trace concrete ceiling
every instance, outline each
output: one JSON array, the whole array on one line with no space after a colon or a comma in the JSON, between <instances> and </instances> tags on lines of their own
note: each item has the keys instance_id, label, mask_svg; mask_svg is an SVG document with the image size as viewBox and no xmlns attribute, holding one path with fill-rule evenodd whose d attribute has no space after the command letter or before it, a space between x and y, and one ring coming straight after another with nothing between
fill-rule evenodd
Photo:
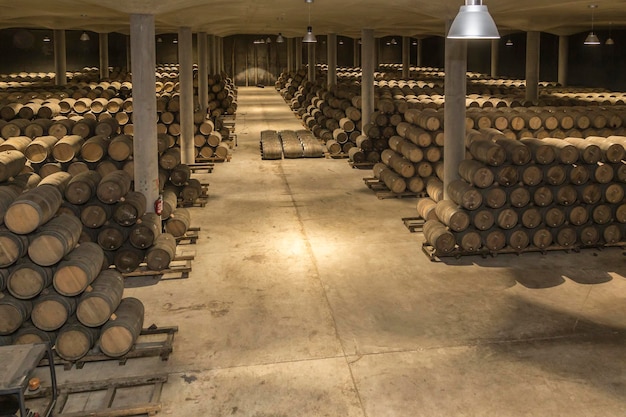
<instances>
[{"instance_id":1,"label":"concrete ceiling","mask_svg":"<svg viewBox=\"0 0 626 417\"><path fill-rule=\"evenodd\" d=\"M454 18L463 0L316 0L310 5L301 0L13 0L0 0L0 28L36 28L89 30L97 32L114 32L129 33L129 13L155 14L157 33L176 32L179 26L191 27L194 32L201 31L221 36L237 34L275 34L279 32L288 37L303 36L308 24L309 8L314 34L334 33L358 38L362 28L373 28L377 36L397 35L404 36L420 36L443 35L446 20ZM595 12L595 25L597 29L626 28L626 0L483 0L503 34L519 31L541 31L559 35L568 35L589 30L591 25L591 3L599 5Z\"/></svg>"}]
</instances>

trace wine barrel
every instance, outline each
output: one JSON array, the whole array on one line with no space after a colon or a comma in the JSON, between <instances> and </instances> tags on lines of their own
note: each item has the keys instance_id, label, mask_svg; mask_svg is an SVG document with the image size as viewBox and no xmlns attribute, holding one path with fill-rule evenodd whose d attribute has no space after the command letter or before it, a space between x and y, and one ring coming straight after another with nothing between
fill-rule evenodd
<instances>
[{"instance_id":1,"label":"wine barrel","mask_svg":"<svg viewBox=\"0 0 626 417\"><path fill-rule=\"evenodd\" d=\"M520 141L529 147L532 152L533 156L533 160L537 163L544 165L552 163L556 158L556 153L553 147L545 143L541 139L533 138L524 138Z\"/></svg>"},{"instance_id":2,"label":"wine barrel","mask_svg":"<svg viewBox=\"0 0 626 417\"><path fill-rule=\"evenodd\" d=\"M81 149L83 142L83 138L78 135L68 135L64 136L53 145L53 148L51 153L53 158L58 162L63 162L61 163L69 162L76 157L79 153Z\"/></svg>"},{"instance_id":3,"label":"wine barrel","mask_svg":"<svg viewBox=\"0 0 626 417\"><path fill-rule=\"evenodd\" d=\"M112 206L101 202L97 198L93 198L80 207L80 219L83 225L88 228L95 229L103 226L112 215Z\"/></svg>"},{"instance_id":4,"label":"wine barrel","mask_svg":"<svg viewBox=\"0 0 626 417\"><path fill-rule=\"evenodd\" d=\"M482 244L482 236L478 231L469 229L461 233L456 234L456 239L460 247L464 252L469 253L476 252L481 248Z\"/></svg>"},{"instance_id":5,"label":"wine barrel","mask_svg":"<svg viewBox=\"0 0 626 417\"><path fill-rule=\"evenodd\" d=\"M425 189L425 184L424 180L420 177L418 176L417 176L406 179L406 185L408 190L414 193L422 193Z\"/></svg>"},{"instance_id":6,"label":"wine barrel","mask_svg":"<svg viewBox=\"0 0 626 417\"><path fill-rule=\"evenodd\" d=\"M0 228L0 268L6 268L13 264L27 253L28 245L28 238L24 235L18 235L1 226Z\"/></svg>"},{"instance_id":7,"label":"wine barrel","mask_svg":"<svg viewBox=\"0 0 626 417\"><path fill-rule=\"evenodd\" d=\"M586 140L598 146L602 150L603 154L604 160L608 162L617 163L621 162L622 160L626 158L626 150L622 144L619 140L615 140L615 137L611 137L607 138L598 136L591 136L586 138Z\"/></svg>"},{"instance_id":8,"label":"wine barrel","mask_svg":"<svg viewBox=\"0 0 626 417\"><path fill-rule=\"evenodd\" d=\"M53 122L48 129L48 135L54 136L58 139L60 139L64 136L71 134L73 128L75 124L75 120L69 119L62 116L58 116L60 117L55 118Z\"/></svg>"},{"instance_id":9,"label":"wine barrel","mask_svg":"<svg viewBox=\"0 0 626 417\"><path fill-rule=\"evenodd\" d=\"M607 244L615 244L622 241L623 235L622 228L617 224L610 224L602 227L602 237L606 245Z\"/></svg>"},{"instance_id":10,"label":"wine barrel","mask_svg":"<svg viewBox=\"0 0 626 417\"><path fill-rule=\"evenodd\" d=\"M198 198L202 195L203 191L201 183L195 178L191 178L180 191L180 196L182 199L184 204L192 204L196 202Z\"/></svg>"},{"instance_id":11,"label":"wine barrel","mask_svg":"<svg viewBox=\"0 0 626 417\"><path fill-rule=\"evenodd\" d=\"M191 220L190 211L185 208L177 208L165 222L164 228L166 232L176 237L181 237L185 235L188 230L190 226Z\"/></svg>"},{"instance_id":12,"label":"wine barrel","mask_svg":"<svg viewBox=\"0 0 626 417\"><path fill-rule=\"evenodd\" d=\"M600 232L598 227L594 225L586 225L588 226L581 227L576 230L577 234L577 240L584 246L597 246L599 242L600 238Z\"/></svg>"},{"instance_id":13,"label":"wine barrel","mask_svg":"<svg viewBox=\"0 0 626 417\"><path fill-rule=\"evenodd\" d=\"M46 119L35 119L26 126L23 131L23 135L31 139L37 137L48 135L49 127L53 124L52 120Z\"/></svg>"},{"instance_id":14,"label":"wine barrel","mask_svg":"<svg viewBox=\"0 0 626 417\"><path fill-rule=\"evenodd\" d=\"M529 189L523 186L519 186L508 190L508 200L513 207L520 208L524 207L529 204L531 199L531 195Z\"/></svg>"},{"instance_id":15,"label":"wine barrel","mask_svg":"<svg viewBox=\"0 0 626 417\"><path fill-rule=\"evenodd\" d=\"M493 142L487 139L474 140L469 147L469 150L473 158L490 166L500 166L506 161L506 153L505 149Z\"/></svg>"},{"instance_id":16,"label":"wine barrel","mask_svg":"<svg viewBox=\"0 0 626 417\"><path fill-rule=\"evenodd\" d=\"M21 152L16 150L9 150L0 152L0 182L7 181L9 178L17 176L23 169L26 163L26 159L25 155Z\"/></svg>"},{"instance_id":17,"label":"wine barrel","mask_svg":"<svg viewBox=\"0 0 626 417\"><path fill-rule=\"evenodd\" d=\"M612 183L603 187L604 201L611 204L618 204L623 202L625 197L624 186L618 183Z\"/></svg>"},{"instance_id":18,"label":"wine barrel","mask_svg":"<svg viewBox=\"0 0 626 417\"><path fill-rule=\"evenodd\" d=\"M567 137L563 140L575 146L578 150L580 155L580 159L584 162L588 164L595 164L601 160L603 156L603 153L599 146L591 142L581 138L573 137Z\"/></svg>"},{"instance_id":19,"label":"wine barrel","mask_svg":"<svg viewBox=\"0 0 626 417\"><path fill-rule=\"evenodd\" d=\"M599 204L592 208L591 217L594 223L602 225L608 224L612 219L612 211L611 206L604 204Z\"/></svg>"},{"instance_id":20,"label":"wine barrel","mask_svg":"<svg viewBox=\"0 0 626 417\"><path fill-rule=\"evenodd\" d=\"M31 322L27 321L22 324L22 325L18 330L13 336L13 344L17 345L22 344L42 344L44 343L53 346L55 342L56 336L55 332L47 332L37 328Z\"/></svg>"},{"instance_id":21,"label":"wine barrel","mask_svg":"<svg viewBox=\"0 0 626 417\"><path fill-rule=\"evenodd\" d=\"M123 277L119 271L108 269L101 272L93 282L86 289L79 298L76 310L76 316L83 325L90 327L95 327L103 325L111 316L119 305L122 298L124 283Z\"/></svg>"},{"instance_id":22,"label":"wine barrel","mask_svg":"<svg viewBox=\"0 0 626 417\"><path fill-rule=\"evenodd\" d=\"M615 220L619 222L620 223L626 223L626 202L622 204L618 205L615 210Z\"/></svg>"},{"instance_id":23,"label":"wine barrel","mask_svg":"<svg viewBox=\"0 0 626 417\"><path fill-rule=\"evenodd\" d=\"M144 259L145 255L143 250L136 248L129 243L125 243L113 253L113 262L112 262L117 270L123 273L128 273L136 270Z\"/></svg>"},{"instance_id":24,"label":"wine barrel","mask_svg":"<svg viewBox=\"0 0 626 417\"><path fill-rule=\"evenodd\" d=\"M375 165L373 170L375 176L382 181L391 192L398 193L403 193L406 189L406 183L402 177L390 169L384 164L380 163Z\"/></svg>"},{"instance_id":25,"label":"wine barrel","mask_svg":"<svg viewBox=\"0 0 626 417\"><path fill-rule=\"evenodd\" d=\"M132 246L139 249L144 249L153 245L156 239L161 232L161 221L160 217L154 213L144 213L132 228L129 237L129 241Z\"/></svg>"},{"instance_id":26,"label":"wine barrel","mask_svg":"<svg viewBox=\"0 0 626 417\"><path fill-rule=\"evenodd\" d=\"M592 184L594 183L579 187L578 188L579 199L584 203L593 205L600 201L602 196L602 192L601 187L597 184Z\"/></svg>"},{"instance_id":27,"label":"wine barrel","mask_svg":"<svg viewBox=\"0 0 626 417\"><path fill-rule=\"evenodd\" d=\"M470 218L468 214L453 201L449 200L439 200L436 205L435 211L439 220L453 231L456 232L461 232L468 228L470 223Z\"/></svg>"},{"instance_id":28,"label":"wine barrel","mask_svg":"<svg viewBox=\"0 0 626 417\"><path fill-rule=\"evenodd\" d=\"M91 137L85 141L82 145L80 153L82 158L86 161L94 163L102 160L107 153L110 140L106 137L102 135L97 135Z\"/></svg>"},{"instance_id":29,"label":"wine barrel","mask_svg":"<svg viewBox=\"0 0 626 417\"><path fill-rule=\"evenodd\" d=\"M494 180L494 174L484 163L474 160L462 160L459 166L459 174L466 182L479 188L486 188L493 184Z\"/></svg>"},{"instance_id":30,"label":"wine barrel","mask_svg":"<svg viewBox=\"0 0 626 417\"><path fill-rule=\"evenodd\" d=\"M159 166L164 169L171 170L179 164L181 163L181 153L180 148L174 147L166 150L163 154L159 156Z\"/></svg>"},{"instance_id":31,"label":"wine barrel","mask_svg":"<svg viewBox=\"0 0 626 417\"><path fill-rule=\"evenodd\" d=\"M559 227L564 224L567 218L566 214L563 210L558 207L551 207L543 210L543 216L544 222L546 226L554 228Z\"/></svg>"},{"instance_id":32,"label":"wine barrel","mask_svg":"<svg viewBox=\"0 0 626 417\"><path fill-rule=\"evenodd\" d=\"M80 205L85 203L95 196L98 185L101 179L100 174L94 170L88 170L79 173L72 177L67 185L64 192L65 198L67 201L73 204Z\"/></svg>"},{"instance_id":33,"label":"wine barrel","mask_svg":"<svg viewBox=\"0 0 626 417\"><path fill-rule=\"evenodd\" d=\"M567 177L567 171L565 165L557 164L553 164L544 166L544 173L543 177L545 182L550 185L554 185L557 186L562 184L566 181Z\"/></svg>"},{"instance_id":34,"label":"wine barrel","mask_svg":"<svg viewBox=\"0 0 626 417\"><path fill-rule=\"evenodd\" d=\"M416 208L418 213L422 219L427 220L438 220L435 210L437 203L430 198L426 197L427 198L419 198L417 201Z\"/></svg>"},{"instance_id":35,"label":"wine barrel","mask_svg":"<svg viewBox=\"0 0 626 417\"><path fill-rule=\"evenodd\" d=\"M133 347L142 330L144 318L144 307L140 300L132 297L128 297L123 299L113 315L102 327L99 342L101 351L106 355L112 357L119 357L128 353Z\"/></svg>"},{"instance_id":36,"label":"wine barrel","mask_svg":"<svg viewBox=\"0 0 626 417\"><path fill-rule=\"evenodd\" d=\"M83 139L93 136L95 129L96 124L97 124L96 120L88 118L82 118L81 120L77 120L71 130L72 135L77 135Z\"/></svg>"},{"instance_id":37,"label":"wine barrel","mask_svg":"<svg viewBox=\"0 0 626 417\"><path fill-rule=\"evenodd\" d=\"M519 180L518 171L517 167L512 165L505 165L493 169L495 182L502 186L507 187L517 184Z\"/></svg>"},{"instance_id":38,"label":"wine barrel","mask_svg":"<svg viewBox=\"0 0 626 417\"><path fill-rule=\"evenodd\" d=\"M507 241L505 233L501 230L493 228L489 230L482 233L483 244L486 248L492 252L497 252L503 249L506 245Z\"/></svg>"},{"instance_id":39,"label":"wine barrel","mask_svg":"<svg viewBox=\"0 0 626 417\"><path fill-rule=\"evenodd\" d=\"M528 186L535 186L540 184L543 180L544 171L540 166L531 164L521 167L520 168L520 172L519 177L524 184Z\"/></svg>"},{"instance_id":40,"label":"wine barrel","mask_svg":"<svg viewBox=\"0 0 626 417\"><path fill-rule=\"evenodd\" d=\"M28 250L28 254L31 260L37 264L43 266L51 266L58 262L71 251L72 251L77 244L81 234L82 226L81 221L76 217L66 214L62 214L51 220L40 228L37 234L31 240Z\"/></svg>"},{"instance_id":41,"label":"wine barrel","mask_svg":"<svg viewBox=\"0 0 626 417\"><path fill-rule=\"evenodd\" d=\"M497 226L503 229L507 230L511 229L517 225L518 221L518 215L516 211L512 208L502 208L494 215Z\"/></svg>"},{"instance_id":42,"label":"wine barrel","mask_svg":"<svg viewBox=\"0 0 626 417\"><path fill-rule=\"evenodd\" d=\"M34 325L38 328L45 331L53 331L58 329L63 326L74 313L76 309L76 299L73 297L69 297L62 295L55 291L51 286L42 291L37 298L33 300L33 309L31 315L31 319Z\"/></svg>"},{"instance_id":43,"label":"wine barrel","mask_svg":"<svg viewBox=\"0 0 626 417\"><path fill-rule=\"evenodd\" d=\"M558 204L564 206L569 206L575 203L578 197L576 188L572 185L564 185L556 188L553 192L554 196L554 201Z\"/></svg>"},{"instance_id":44,"label":"wine barrel","mask_svg":"<svg viewBox=\"0 0 626 417\"><path fill-rule=\"evenodd\" d=\"M566 209L566 218L569 223L576 226L580 226L586 223L589 219L589 211L585 205L577 205Z\"/></svg>"},{"instance_id":45,"label":"wine barrel","mask_svg":"<svg viewBox=\"0 0 626 417\"><path fill-rule=\"evenodd\" d=\"M32 163L42 163L46 161L52 154L53 148L55 144L59 141L59 138L52 136L42 136L37 138L36 138L28 145L24 151L24 154L28 160Z\"/></svg>"},{"instance_id":46,"label":"wine barrel","mask_svg":"<svg viewBox=\"0 0 626 417\"><path fill-rule=\"evenodd\" d=\"M16 331L25 321L29 319L32 311L32 301L18 299L5 292L0 292L0 335L8 335Z\"/></svg>"},{"instance_id":47,"label":"wine barrel","mask_svg":"<svg viewBox=\"0 0 626 417\"><path fill-rule=\"evenodd\" d=\"M0 152L11 151L18 151L23 153L26 148L32 141L31 137L25 136L13 136L15 137L10 137L6 140L0 144Z\"/></svg>"},{"instance_id":48,"label":"wine barrel","mask_svg":"<svg viewBox=\"0 0 626 417\"><path fill-rule=\"evenodd\" d=\"M590 173L588 168L584 165L576 165L574 164L568 168L568 177L571 184L577 185L581 185L586 183L590 178Z\"/></svg>"},{"instance_id":49,"label":"wine barrel","mask_svg":"<svg viewBox=\"0 0 626 417\"><path fill-rule=\"evenodd\" d=\"M122 134L114 137L110 142L108 148L108 154L111 159L118 162L125 161L132 157L133 153L133 140L131 136L126 134Z\"/></svg>"},{"instance_id":50,"label":"wine barrel","mask_svg":"<svg viewBox=\"0 0 626 417\"><path fill-rule=\"evenodd\" d=\"M62 196L59 190L55 187L46 186L36 188L28 191L18 196L8 208L4 217L4 224L13 232L19 234L28 234L52 218L62 204Z\"/></svg>"},{"instance_id":51,"label":"wine barrel","mask_svg":"<svg viewBox=\"0 0 626 417\"><path fill-rule=\"evenodd\" d=\"M130 190L123 199L123 200L116 203L112 216L113 220L122 226L133 226L141 216L145 213L147 204L144 194Z\"/></svg>"},{"instance_id":52,"label":"wine barrel","mask_svg":"<svg viewBox=\"0 0 626 417\"><path fill-rule=\"evenodd\" d=\"M432 246L437 253L447 254L453 251L456 246L455 236L448 230L444 224L436 220L428 220L424 223L423 230L426 242Z\"/></svg>"},{"instance_id":53,"label":"wine barrel","mask_svg":"<svg viewBox=\"0 0 626 417\"><path fill-rule=\"evenodd\" d=\"M569 226L563 226L555 231L554 238L555 243L562 247L569 247L573 246L576 242L577 238L577 234L576 229Z\"/></svg>"},{"instance_id":54,"label":"wine barrel","mask_svg":"<svg viewBox=\"0 0 626 417\"><path fill-rule=\"evenodd\" d=\"M556 160L563 164L572 164L577 162L580 157L580 153L577 147L572 144L561 139L553 138L545 138L541 140L550 146L554 147L556 154Z\"/></svg>"},{"instance_id":55,"label":"wine barrel","mask_svg":"<svg viewBox=\"0 0 626 417\"><path fill-rule=\"evenodd\" d=\"M161 233L156 239L153 246L147 250L145 258L148 269L154 271L160 271L168 268L171 262L174 258L176 254L176 239L171 233Z\"/></svg>"},{"instance_id":56,"label":"wine barrel","mask_svg":"<svg viewBox=\"0 0 626 417\"><path fill-rule=\"evenodd\" d=\"M57 188L62 195L72 177L70 173L62 171L51 173L43 178L38 184L38 189L47 188L44 186L51 186Z\"/></svg>"},{"instance_id":57,"label":"wine barrel","mask_svg":"<svg viewBox=\"0 0 626 417\"><path fill-rule=\"evenodd\" d=\"M11 295L20 299L31 299L37 296L41 291L52 283L53 270L50 268L43 267L24 259L11 269L7 284L7 288Z\"/></svg>"},{"instance_id":58,"label":"wine barrel","mask_svg":"<svg viewBox=\"0 0 626 417\"><path fill-rule=\"evenodd\" d=\"M169 179L171 183L177 186L183 186L188 182L191 177L191 171L190 167L186 164L178 164L170 173Z\"/></svg>"},{"instance_id":59,"label":"wine barrel","mask_svg":"<svg viewBox=\"0 0 626 417\"><path fill-rule=\"evenodd\" d=\"M496 138L495 143L506 151L506 159L512 163L519 166L524 165L530 162L532 156L529 148L524 144L517 140L508 138L504 136Z\"/></svg>"},{"instance_id":60,"label":"wine barrel","mask_svg":"<svg viewBox=\"0 0 626 417\"><path fill-rule=\"evenodd\" d=\"M553 242L553 238L552 234L548 228L536 228L531 233L531 239L533 246L534 246L540 249L545 249L549 247Z\"/></svg>"},{"instance_id":61,"label":"wine barrel","mask_svg":"<svg viewBox=\"0 0 626 417\"><path fill-rule=\"evenodd\" d=\"M517 228L510 230L505 234L507 238L507 242L508 246L516 250L520 251L526 248L530 245L530 239L529 235L527 231L521 228Z\"/></svg>"},{"instance_id":62,"label":"wine barrel","mask_svg":"<svg viewBox=\"0 0 626 417\"><path fill-rule=\"evenodd\" d=\"M544 186L540 186L533 189L533 200L534 204L540 207L546 207L552 203L554 199L553 193L550 187Z\"/></svg>"},{"instance_id":63,"label":"wine barrel","mask_svg":"<svg viewBox=\"0 0 626 417\"><path fill-rule=\"evenodd\" d=\"M614 170L612 165L600 162L596 165L591 167L591 176L594 181L601 184L606 184L612 181L614 177Z\"/></svg>"},{"instance_id":64,"label":"wine barrel","mask_svg":"<svg viewBox=\"0 0 626 417\"><path fill-rule=\"evenodd\" d=\"M521 218L521 222L524 227L528 229L533 229L537 227L542 223L543 219L541 211L535 207L531 207L526 209L522 212Z\"/></svg>"},{"instance_id":65,"label":"wine barrel","mask_svg":"<svg viewBox=\"0 0 626 417\"><path fill-rule=\"evenodd\" d=\"M86 355L94 346L100 334L100 329L85 326L77 320L75 316L71 316L68 320L58 332L55 344L55 351L61 358L70 361L77 361Z\"/></svg>"},{"instance_id":66,"label":"wine barrel","mask_svg":"<svg viewBox=\"0 0 626 417\"><path fill-rule=\"evenodd\" d=\"M115 170L103 176L103 177L98 185L96 193L99 200L106 204L112 204L121 200L130 190L132 178L126 171L120 170Z\"/></svg>"},{"instance_id":67,"label":"wine barrel","mask_svg":"<svg viewBox=\"0 0 626 417\"><path fill-rule=\"evenodd\" d=\"M114 118L108 118L99 120L95 128L95 135L101 135L105 137L110 137L117 133L119 129L119 122Z\"/></svg>"},{"instance_id":68,"label":"wine barrel","mask_svg":"<svg viewBox=\"0 0 626 417\"><path fill-rule=\"evenodd\" d=\"M105 256L101 247L97 243L87 242L79 245L77 248L70 252L66 258L58 264L53 276L53 284L56 291L66 296L73 296L78 295L84 291L93 281L98 275L102 269L105 262Z\"/></svg>"}]
</instances>

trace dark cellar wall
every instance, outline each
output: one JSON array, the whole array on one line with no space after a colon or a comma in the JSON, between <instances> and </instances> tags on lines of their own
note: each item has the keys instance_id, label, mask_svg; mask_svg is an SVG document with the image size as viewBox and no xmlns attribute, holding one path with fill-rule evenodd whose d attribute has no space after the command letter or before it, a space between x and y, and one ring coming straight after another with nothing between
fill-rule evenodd
<instances>
[{"instance_id":1,"label":"dark cellar wall","mask_svg":"<svg viewBox=\"0 0 626 417\"><path fill-rule=\"evenodd\" d=\"M616 45L583 46L583 41L588 32L572 35L569 39L569 69L568 84L574 86L601 87L617 91L626 91L626 31L613 31L612 35ZM234 76L238 85L273 84L280 73L287 65L287 43L277 44L273 35L271 44L256 44L252 41L268 35L237 35L224 38L224 61L226 72ZM52 72L54 68L53 42L43 42L44 36L53 37L51 29L0 29L0 73L25 72ZM498 76L525 79L525 59L526 33L520 32L503 36L498 43L499 53ZM89 32L90 41L79 41L82 31L66 30L67 70L74 71L86 67L98 67L98 33ZM556 81L558 68L558 36L542 33L541 38L540 77L541 81ZM468 71L490 73L490 41L470 41L468 45ZM444 37L430 37L422 40L422 66L444 68ZM379 63L401 63L401 36L377 38ZM113 67L126 67L128 36L118 33L109 33L109 64ZM163 40L156 43L156 63L177 63L177 46L173 41L177 34L163 34L156 37ZM353 67L354 39L340 36L336 37L344 43L337 46L338 56L338 67ZM326 36L318 35L318 41L315 45L317 62L326 63ZM416 65L416 47L411 44L411 64ZM603 42L609 35L607 31L596 31ZM303 65L307 62L306 44L303 49ZM397 44L386 45L392 38L396 38ZM513 42L513 46L504 45L509 38ZM196 51L194 36L194 56Z\"/></svg>"}]
</instances>

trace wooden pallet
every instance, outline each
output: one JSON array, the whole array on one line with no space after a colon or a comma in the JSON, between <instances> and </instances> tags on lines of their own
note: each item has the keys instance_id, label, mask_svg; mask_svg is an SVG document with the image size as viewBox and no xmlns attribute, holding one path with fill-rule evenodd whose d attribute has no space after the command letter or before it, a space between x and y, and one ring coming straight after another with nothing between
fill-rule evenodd
<instances>
[{"instance_id":1,"label":"wooden pallet","mask_svg":"<svg viewBox=\"0 0 626 417\"><path fill-rule=\"evenodd\" d=\"M231 160L232 155L229 154L224 158L213 156L215 157L210 157L206 158L202 157L197 157L196 159L196 163L209 162L215 163L230 162Z\"/></svg>"},{"instance_id":2,"label":"wooden pallet","mask_svg":"<svg viewBox=\"0 0 626 417\"><path fill-rule=\"evenodd\" d=\"M212 173L213 170L215 165L214 163L205 162L203 163L196 163L188 164L192 173L196 173L201 171L205 171L208 173Z\"/></svg>"},{"instance_id":3,"label":"wooden pallet","mask_svg":"<svg viewBox=\"0 0 626 417\"><path fill-rule=\"evenodd\" d=\"M375 164L370 162L364 162L358 163L351 161L349 161L349 165L354 169L358 169L369 170L373 169L373 168Z\"/></svg>"},{"instance_id":4,"label":"wooden pallet","mask_svg":"<svg viewBox=\"0 0 626 417\"><path fill-rule=\"evenodd\" d=\"M178 199L177 203L177 207L182 207L186 208L193 207L201 207L199 208L205 207L209 200L208 198L208 194L200 196L192 202L186 202L182 199Z\"/></svg>"},{"instance_id":5,"label":"wooden pallet","mask_svg":"<svg viewBox=\"0 0 626 417\"><path fill-rule=\"evenodd\" d=\"M338 154L333 154L329 152L324 152L324 157L327 159L344 159L349 158L349 155L346 153L342 152Z\"/></svg>"},{"instance_id":6,"label":"wooden pallet","mask_svg":"<svg viewBox=\"0 0 626 417\"><path fill-rule=\"evenodd\" d=\"M424 197L428 195L424 192L425 193L415 193L410 191L406 191L401 193L396 193L389 190L387 186L381 181L379 179L366 177L368 178L363 178L363 179L367 187L374 191L378 199L397 198L405 198L409 197L413 198Z\"/></svg>"},{"instance_id":7,"label":"wooden pallet","mask_svg":"<svg viewBox=\"0 0 626 417\"><path fill-rule=\"evenodd\" d=\"M184 236L176 237L177 245L181 245L196 244L197 240L199 236L200 227L189 227L186 232Z\"/></svg>"},{"instance_id":8,"label":"wooden pallet","mask_svg":"<svg viewBox=\"0 0 626 417\"><path fill-rule=\"evenodd\" d=\"M184 279L188 278L192 269L191 264L191 260L189 259L178 260L174 259L170 263L169 267L167 269L156 271L149 269L145 263L140 264L138 268L135 271L122 273L124 278L142 277L151 276L160 276L160 280Z\"/></svg>"},{"instance_id":9,"label":"wooden pallet","mask_svg":"<svg viewBox=\"0 0 626 417\"><path fill-rule=\"evenodd\" d=\"M404 224L411 233L420 232L422 232L425 221L423 218L419 217L405 217L407 218L402 218L402 220Z\"/></svg>"},{"instance_id":10,"label":"wooden pallet","mask_svg":"<svg viewBox=\"0 0 626 417\"><path fill-rule=\"evenodd\" d=\"M53 414L56 417L111 417L156 415L163 408L160 401L163 386L168 380L167 374L155 374L141 377L115 378L98 381L71 383L58 386L58 397ZM33 395L29 396L30 399L41 397L50 393L51 388L43 388ZM129 404L120 403L119 398L126 399L132 396L134 400L142 397L146 400L141 402L125 401ZM126 395L116 392L123 389ZM87 403L90 408L85 409ZM149 392L144 388L148 386ZM93 408L94 404L99 408ZM77 410L80 405L81 410Z\"/></svg>"}]
</instances>

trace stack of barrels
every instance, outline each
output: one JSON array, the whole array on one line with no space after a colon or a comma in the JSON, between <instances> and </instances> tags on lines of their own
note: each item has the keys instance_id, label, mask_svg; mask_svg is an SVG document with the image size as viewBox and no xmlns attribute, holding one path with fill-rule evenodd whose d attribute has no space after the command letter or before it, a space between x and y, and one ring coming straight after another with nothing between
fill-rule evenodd
<instances>
[{"instance_id":1,"label":"stack of barrels","mask_svg":"<svg viewBox=\"0 0 626 417\"><path fill-rule=\"evenodd\" d=\"M3 223L0 234L0 342L19 344L49 342L63 359L77 360L87 354L99 340L100 351L112 357L122 356L132 348L143 326L144 309L140 301L133 298L122 298L124 283L121 273L109 268L109 263L102 248L97 243L81 241L83 226L80 219L63 208L63 195L69 188L69 174L63 172L52 174L34 185L35 173L21 174L26 162L25 156L19 151L0 152L1 181L0 190L0 219Z\"/></svg>"},{"instance_id":2,"label":"stack of barrels","mask_svg":"<svg viewBox=\"0 0 626 417\"><path fill-rule=\"evenodd\" d=\"M268 130L261 132L260 150L261 148L262 159L279 159L286 158L290 159L299 158L323 157L323 147L315 137L309 131L303 130L294 131L290 130L279 131Z\"/></svg>"},{"instance_id":3,"label":"stack of barrels","mask_svg":"<svg viewBox=\"0 0 626 417\"><path fill-rule=\"evenodd\" d=\"M626 162L626 137L551 138L514 140L493 129L478 131L474 130L467 132L466 145L470 159L464 160L459 167L460 180L452 181L447 189L450 200L443 200L441 194L418 200L417 206L418 214L427 221L424 226L425 239L439 255L466 255L483 251L493 253L512 251L560 249L607 246L626 243Z\"/></svg>"}]
</instances>

